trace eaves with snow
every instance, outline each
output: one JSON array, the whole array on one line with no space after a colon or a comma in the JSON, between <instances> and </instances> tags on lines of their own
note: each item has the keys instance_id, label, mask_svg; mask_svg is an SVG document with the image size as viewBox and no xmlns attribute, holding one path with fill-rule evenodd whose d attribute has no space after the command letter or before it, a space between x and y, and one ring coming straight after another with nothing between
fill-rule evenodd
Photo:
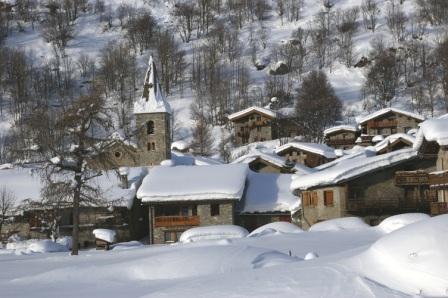
<instances>
[{"instance_id":1,"label":"eaves with snow","mask_svg":"<svg viewBox=\"0 0 448 298\"><path fill-rule=\"evenodd\" d=\"M157 166L150 169L148 174L144 179L137 193L137 198L142 200L142 202L170 202L189 201L212 200L240 200L243 195L248 168L246 164L224 164L222 165L198 166L179 166L173 167Z\"/></svg>"},{"instance_id":2,"label":"eaves with snow","mask_svg":"<svg viewBox=\"0 0 448 298\"><path fill-rule=\"evenodd\" d=\"M417 120L424 121L425 119L424 117L418 114L411 112L403 110L396 108L391 108L385 108L358 119L358 124L363 124L368 121L391 112L407 116L413 118Z\"/></svg>"},{"instance_id":3,"label":"eaves with snow","mask_svg":"<svg viewBox=\"0 0 448 298\"><path fill-rule=\"evenodd\" d=\"M417 150L420 148L424 140L431 142L437 142L441 146L448 146L448 118L439 118L437 119L433 119L425 121L419 124L419 130L416 136L416 140L414 143L414 149Z\"/></svg>"},{"instance_id":4,"label":"eaves with snow","mask_svg":"<svg viewBox=\"0 0 448 298\"><path fill-rule=\"evenodd\" d=\"M368 150L358 153L353 154L353 157L348 156L336 163L332 166L315 173L298 177L291 182L291 191L300 190L305 190L318 187L336 185L358 177L368 173L390 167L405 161L417 158L418 156L418 152L412 148L407 148L380 155L374 155L375 153Z\"/></svg>"},{"instance_id":5,"label":"eaves with snow","mask_svg":"<svg viewBox=\"0 0 448 298\"><path fill-rule=\"evenodd\" d=\"M280 154L285 151L292 148L316 154L322 156L326 158L331 159L337 158L337 156L334 148L332 148L324 144L313 143L297 142L291 142L278 147L275 151L276 154Z\"/></svg>"},{"instance_id":6,"label":"eaves with snow","mask_svg":"<svg viewBox=\"0 0 448 298\"><path fill-rule=\"evenodd\" d=\"M357 132L358 130L356 126L352 125L337 125L339 126L334 126L324 130L324 136L337 132L341 132L345 131L352 132Z\"/></svg>"},{"instance_id":7,"label":"eaves with snow","mask_svg":"<svg viewBox=\"0 0 448 298\"><path fill-rule=\"evenodd\" d=\"M234 121L238 119L248 115L252 113L258 113L263 115L269 118L276 118L276 113L272 110L260 107L253 106L234 113L228 116L229 121Z\"/></svg>"}]
</instances>

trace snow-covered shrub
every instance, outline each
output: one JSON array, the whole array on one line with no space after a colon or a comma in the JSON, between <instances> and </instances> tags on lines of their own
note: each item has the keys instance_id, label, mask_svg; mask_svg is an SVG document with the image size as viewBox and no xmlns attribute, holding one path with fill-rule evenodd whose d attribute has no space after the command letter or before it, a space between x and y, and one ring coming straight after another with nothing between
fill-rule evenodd
<instances>
[{"instance_id":1,"label":"snow-covered shrub","mask_svg":"<svg viewBox=\"0 0 448 298\"><path fill-rule=\"evenodd\" d=\"M405 214L401 214L389 217L383 220L378 226L379 229L387 233L390 233L396 230L413 223L429 219L430 217L429 215L421 213L409 213Z\"/></svg>"}]
</instances>

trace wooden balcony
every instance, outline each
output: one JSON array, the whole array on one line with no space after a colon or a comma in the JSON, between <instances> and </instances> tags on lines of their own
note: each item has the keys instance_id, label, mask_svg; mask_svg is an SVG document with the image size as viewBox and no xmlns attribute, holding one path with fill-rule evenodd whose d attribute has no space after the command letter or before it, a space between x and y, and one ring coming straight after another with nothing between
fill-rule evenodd
<instances>
[{"instance_id":1,"label":"wooden balcony","mask_svg":"<svg viewBox=\"0 0 448 298\"><path fill-rule=\"evenodd\" d=\"M417 186L428 185L430 184L429 179L429 174L423 171L399 171L395 173L395 185L398 186Z\"/></svg>"},{"instance_id":2,"label":"wooden balcony","mask_svg":"<svg viewBox=\"0 0 448 298\"><path fill-rule=\"evenodd\" d=\"M357 139L351 138L353 139L328 139L324 142L329 146L337 146L354 145L356 140Z\"/></svg>"},{"instance_id":3,"label":"wooden balcony","mask_svg":"<svg viewBox=\"0 0 448 298\"><path fill-rule=\"evenodd\" d=\"M448 172L442 172L440 173L433 173L429 174L429 183L431 186L431 188L440 189L448 189Z\"/></svg>"},{"instance_id":4,"label":"wooden balcony","mask_svg":"<svg viewBox=\"0 0 448 298\"><path fill-rule=\"evenodd\" d=\"M397 127L398 123L396 120L388 120L376 121L372 120L367 123L367 127L370 128L390 128Z\"/></svg>"},{"instance_id":5,"label":"wooden balcony","mask_svg":"<svg viewBox=\"0 0 448 298\"><path fill-rule=\"evenodd\" d=\"M430 206L431 206L431 215L435 215L446 214L448 213L448 203L446 202L432 202Z\"/></svg>"},{"instance_id":6,"label":"wooden balcony","mask_svg":"<svg viewBox=\"0 0 448 298\"><path fill-rule=\"evenodd\" d=\"M159 217L155 217L155 226L156 228L161 227L165 227L184 226L196 226L200 225L200 220L199 216L157 216Z\"/></svg>"}]
</instances>

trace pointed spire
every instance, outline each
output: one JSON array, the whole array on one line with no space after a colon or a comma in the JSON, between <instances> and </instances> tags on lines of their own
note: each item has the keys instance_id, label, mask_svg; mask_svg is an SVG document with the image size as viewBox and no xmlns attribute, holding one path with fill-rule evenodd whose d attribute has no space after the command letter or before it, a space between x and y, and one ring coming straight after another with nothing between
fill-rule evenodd
<instances>
[{"instance_id":1,"label":"pointed spire","mask_svg":"<svg viewBox=\"0 0 448 298\"><path fill-rule=\"evenodd\" d=\"M152 56L150 56L148 64L148 68L145 77L142 98L135 103L134 108L134 113L151 113L162 112L171 113L171 109L163 94L160 84L158 80L157 72L155 63Z\"/></svg>"}]
</instances>

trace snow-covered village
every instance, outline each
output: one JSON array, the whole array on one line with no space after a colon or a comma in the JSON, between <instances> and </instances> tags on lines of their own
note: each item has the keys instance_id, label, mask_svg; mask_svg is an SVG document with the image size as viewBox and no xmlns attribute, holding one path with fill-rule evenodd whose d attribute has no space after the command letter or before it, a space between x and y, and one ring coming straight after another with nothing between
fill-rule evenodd
<instances>
[{"instance_id":1,"label":"snow-covered village","mask_svg":"<svg viewBox=\"0 0 448 298\"><path fill-rule=\"evenodd\" d=\"M448 0L0 0L0 297L343 297L448 297Z\"/></svg>"}]
</instances>

